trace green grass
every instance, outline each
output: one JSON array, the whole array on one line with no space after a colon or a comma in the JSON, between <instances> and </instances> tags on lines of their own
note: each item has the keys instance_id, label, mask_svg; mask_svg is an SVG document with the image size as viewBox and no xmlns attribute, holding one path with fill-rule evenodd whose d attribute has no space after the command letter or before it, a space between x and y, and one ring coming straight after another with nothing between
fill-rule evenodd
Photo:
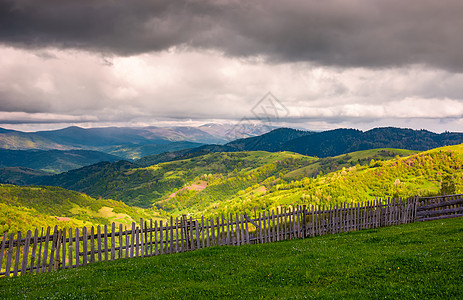
<instances>
[{"instance_id":1,"label":"green grass","mask_svg":"<svg viewBox=\"0 0 463 300\"><path fill-rule=\"evenodd\" d=\"M463 218L438 221L419 223L326 236L258 245L248 245L237 247L214 247L185 253L98 263L77 269L60 271L46 274L5 279L0 279L0 289L3 298L12 299L21 298L76 299L164 299L244 298L297 299L309 298L332 299L463 299Z\"/></svg>"}]
</instances>

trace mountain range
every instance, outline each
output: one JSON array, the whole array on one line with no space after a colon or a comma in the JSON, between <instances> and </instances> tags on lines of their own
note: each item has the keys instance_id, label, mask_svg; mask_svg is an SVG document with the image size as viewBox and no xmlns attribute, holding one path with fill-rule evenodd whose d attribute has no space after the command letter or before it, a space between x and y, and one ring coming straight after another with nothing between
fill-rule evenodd
<instances>
[{"instance_id":1,"label":"mountain range","mask_svg":"<svg viewBox=\"0 0 463 300\"><path fill-rule=\"evenodd\" d=\"M156 127L136 128L99 128L87 129L71 127L60 130L28 133L0 129L0 140L6 149L0 149L0 168L11 168L0 171L0 179L6 182L12 182L9 177L15 178L15 182L23 182L22 175L29 177L33 172L24 168L58 173L104 161L114 162L123 158L143 167L165 162L192 158L215 152L260 151L276 152L281 151L289 151L304 155L323 158L369 149L390 148L422 151L444 146L463 143L463 134L446 132L439 134L424 130L417 130L387 127L363 131L352 129L338 129L320 132L306 131L288 128L278 128L260 135L234 140L224 144L205 144L187 140L211 140L205 137L221 136L222 142L233 129L230 125L207 124L196 128L183 127L165 128ZM20 147L14 141L17 136L25 136L30 139L26 144L31 147L37 147L42 142L48 140L46 146L59 148L52 150L8 150ZM256 134L269 128L248 125L248 134ZM77 147L100 150L59 150L67 147Z\"/></svg>"},{"instance_id":2,"label":"mountain range","mask_svg":"<svg viewBox=\"0 0 463 300\"><path fill-rule=\"evenodd\" d=\"M82 149L91 150L104 150L104 147L109 147L119 145L147 145L151 144L162 145L168 144L172 142L185 141L203 144L223 144L231 141L230 137L235 137L236 125L232 124L207 124L199 126L151 127L124 127L84 128L73 126L57 130L30 132L24 132L0 128L0 149L23 150L35 149L44 150L56 149L59 150ZM246 137L260 135L276 128L262 125L250 124L240 125L239 135Z\"/></svg>"},{"instance_id":3,"label":"mountain range","mask_svg":"<svg viewBox=\"0 0 463 300\"><path fill-rule=\"evenodd\" d=\"M299 154L317 157L330 157L352 152L372 149L391 148L422 151L444 146L463 143L463 133L456 133L446 132L439 134L424 130L405 129L392 127L384 127L364 131L353 129L338 129L319 132L305 131L287 128L279 128L258 136L234 140L224 145L205 145L190 149L184 149L167 153L146 156L136 162L144 167L152 164L188 158L214 152L257 151L267 151L271 152L286 151L291 151Z\"/></svg>"}]
</instances>

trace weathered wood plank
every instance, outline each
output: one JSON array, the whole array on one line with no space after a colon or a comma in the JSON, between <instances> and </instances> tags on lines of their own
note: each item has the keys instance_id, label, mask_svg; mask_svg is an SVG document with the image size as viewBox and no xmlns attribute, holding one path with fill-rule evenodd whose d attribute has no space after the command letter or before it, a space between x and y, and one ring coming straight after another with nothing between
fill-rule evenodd
<instances>
[{"instance_id":1,"label":"weathered wood plank","mask_svg":"<svg viewBox=\"0 0 463 300\"><path fill-rule=\"evenodd\" d=\"M419 219L422 218L426 218L439 215L452 214L450 213L457 214L463 212L463 207L458 207L456 208L443 209L437 210L421 211L417 212L417 216Z\"/></svg>"},{"instance_id":2,"label":"weathered wood plank","mask_svg":"<svg viewBox=\"0 0 463 300\"><path fill-rule=\"evenodd\" d=\"M19 267L20 255L21 237L21 233L19 230L17 233L16 245L15 262L13 270L13 276L17 276L18 275ZM13 248L14 248L14 245L12 244L8 245Z\"/></svg>"},{"instance_id":3,"label":"weathered wood plank","mask_svg":"<svg viewBox=\"0 0 463 300\"><path fill-rule=\"evenodd\" d=\"M92 226L90 230L90 263L94 263L95 261L95 238L94 227ZM63 248L65 248L64 246Z\"/></svg>"},{"instance_id":4,"label":"weathered wood plank","mask_svg":"<svg viewBox=\"0 0 463 300\"><path fill-rule=\"evenodd\" d=\"M30 262L30 267L29 274L32 274L35 266L35 259L37 247L38 239L38 229L35 229L34 234L32 250ZM0 257L0 266L2 265L1 256L2 258L4 250L2 246ZM6 234L5 232L4 241L6 238ZM42 227L42 231L43 233L43 229Z\"/></svg>"},{"instance_id":5,"label":"weathered wood plank","mask_svg":"<svg viewBox=\"0 0 463 300\"><path fill-rule=\"evenodd\" d=\"M296 219L297 214L295 209L293 206L292 213L292 226L293 238L297 238L298 236L297 234Z\"/></svg>"},{"instance_id":6,"label":"weathered wood plank","mask_svg":"<svg viewBox=\"0 0 463 300\"><path fill-rule=\"evenodd\" d=\"M97 252L98 256L98 260L99 262L102 261L102 241L101 236L102 238L101 229L100 225L98 225L97 228L97 240L98 248Z\"/></svg>"},{"instance_id":7,"label":"weathered wood plank","mask_svg":"<svg viewBox=\"0 0 463 300\"><path fill-rule=\"evenodd\" d=\"M221 232L220 228L221 226L219 217L217 217L216 220L217 237L217 245L222 245Z\"/></svg>"},{"instance_id":8,"label":"weathered wood plank","mask_svg":"<svg viewBox=\"0 0 463 300\"><path fill-rule=\"evenodd\" d=\"M69 254L68 255L69 257L68 262L68 266L69 268L73 268L73 235L72 237L73 232L72 228L69 228L69 237L68 250Z\"/></svg>"},{"instance_id":9,"label":"weathered wood plank","mask_svg":"<svg viewBox=\"0 0 463 300\"><path fill-rule=\"evenodd\" d=\"M136 223L132 222L131 230L130 245L130 257L132 258L134 257L135 245L135 224ZM161 225L162 227L162 222Z\"/></svg>"},{"instance_id":10,"label":"weathered wood plank","mask_svg":"<svg viewBox=\"0 0 463 300\"><path fill-rule=\"evenodd\" d=\"M4 255L6 242L8 235L6 231L3 236L0 248L0 270L3 263L3 259ZM31 266L33 266L33 262L32 261ZM37 228L36 231L37 233Z\"/></svg>"},{"instance_id":11,"label":"weathered wood plank","mask_svg":"<svg viewBox=\"0 0 463 300\"><path fill-rule=\"evenodd\" d=\"M144 257L144 244L143 240L144 230L144 225L143 220L144 219L140 218L140 227L139 231L140 239L140 249L141 251L140 256L143 257ZM138 245L138 242L137 243Z\"/></svg>"},{"instance_id":12,"label":"weathered wood plank","mask_svg":"<svg viewBox=\"0 0 463 300\"><path fill-rule=\"evenodd\" d=\"M44 273L46 270L47 265L48 251L50 235L50 227L47 227L47 230L45 238L44 249L43 253L42 260L41 272Z\"/></svg>"},{"instance_id":13,"label":"weathered wood plank","mask_svg":"<svg viewBox=\"0 0 463 300\"><path fill-rule=\"evenodd\" d=\"M146 222L145 220L144 222L142 218L141 222L142 220L143 222L139 224L142 224L143 224L143 230L141 234L141 238L142 242L141 243L142 247L141 252L142 257L143 257L148 254L146 252L148 248L148 244L147 235L148 229L146 226Z\"/></svg>"},{"instance_id":14,"label":"weathered wood plank","mask_svg":"<svg viewBox=\"0 0 463 300\"><path fill-rule=\"evenodd\" d=\"M418 219L417 222L428 221L444 219L460 217L463 217L463 213L460 214L448 215L433 217L426 218L422 219Z\"/></svg>"},{"instance_id":15,"label":"weathered wood plank","mask_svg":"<svg viewBox=\"0 0 463 300\"><path fill-rule=\"evenodd\" d=\"M225 224L224 216L222 213L221 218L221 243L222 245L226 245L226 241Z\"/></svg>"},{"instance_id":16,"label":"weathered wood plank","mask_svg":"<svg viewBox=\"0 0 463 300\"><path fill-rule=\"evenodd\" d=\"M234 229L236 241L235 242L236 245L241 245L241 239L240 235L241 231L240 222L240 216L237 212L234 217L235 217L235 229ZM246 214L244 214L244 222L248 222L246 216Z\"/></svg>"},{"instance_id":17,"label":"weathered wood plank","mask_svg":"<svg viewBox=\"0 0 463 300\"><path fill-rule=\"evenodd\" d=\"M104 260L107 261L108 261L108 236L107 225L104 225L104 234L103 238L104 242Z\"/></svg>"},{"instance_id":18,"label":"weathered wood plank","mask_svg":"<svg viewBox=\"0 0 463 300\"><path fill-rule=\"evenodd\" d=\"M154 240L155 246L155 255L159 255L158 242L158 230L157 219L155 222L155 236L154 234L155 242Z\"/></svg>"},{"instance_id":19,"label":"weathered wood plank","mask_svg":"<svg viewBox=\"0 0 463 300\"><path fill-rule=\"evenodd\" d=\"M25 244L23 248L22 262L21 265L21 275L27 274L26 273L28 256L29 252L29 248L31 236L31 232L32 231L28 230L26 236ZM1 255L3 255L3 253L0 254ZM19 251L18 254L19 256ZM0 265L1 267L1 263Z\"/></svg>"},{"instance_id":20,"label":"weathered wood plank","mask_svg":"<svg viewBox=\"0 0 463 300\"><path fill-rule=\"evenodd\" d=\"M171 215L170 224L170 253L173 253L174 249L173 243L174 243L173 233L174 231L173 218ZM199 244L199 240L198 238L198 242Z\"/></svg>"},{"instance_id":21,"label":"weathered wood plank","mask_svg":"<svg viewBox=\"0 0 463 300\"><path fill-rule=\"evenodd\" d=\"M136 238L135 247L135 257L138 257L139 255L139 236L140 230L138 226L135 229L135 240ZM167 235L166 238L167 240Z\"/></svg>"},{"instance_id":22,"label":"weathered wood plank","mask_svg":"<svg viewBox=\"0 0 463 300\"><path fill-rule=\"evenodd\" d=\"M268 242L267 239L267 233L266 216L265 212L262 212L262 223L263 229L262 227L263 231L262 229L263 235L263 243L267 243Z\"/></svg>"},{"instance_id":23,"label":"weathered wood plank","mask_svg":"<svg viewBox=\"0 0 463 300\"><path fill-rule=\"evenodd\" d=\"M178 218L176 218L175 227L176 236L175 251L177 254L179 251L179 237ZM204 231L203 233L203 244L204 242ZM204 248L204 245L203 246Z\"/></svg>"},{"instance_id":24,"label":"weathered wood plank","mask_svg":"<svg viewBox=\"0 0 463 300\"><path fill-rule=\"evenodd\" d=\"M206 243L206 247L209 247L210 245L210 235L209 230L210 224L208 218L206 221L206 236L207 238Z\"/></svg>"},{"instance_id":25,"label":"weathered wood plank","mask_svg":"<svg viewBox=\"0 0 463 300\"><path fill-rule=\"evenodd\" d=\"M419 212L437 208L444 207L452 205L463 204L463 198L458 198L458 199L443 201L438 203L434 203L421 206L417 208L417 212Z\"/></svg>"},{"instance_id":26,"label":"weathered wood plank","mask_svg":"<svg viewBox=\"0 0 463 300\"><path fill-rule=\"evenodd\" d=\"M249 233L245 231L247 231L249 219L246 219L244 214L239 214L239 225L238 229L240 232L240 244L242 245L246 244L247 240L246 234ZM258 243L258 229L257 227L255 233L256 239L256 243Z\"/></svg>"},{"instance_id":27,"label":"weathered wood plank","mask_svg":"<svg viewBox=\"0 0 463 300\"><path fill-rule=\"evenodd\" d=\"M181 252L182 252L186 251L188 246L187 241L188 237L187 236L186 229L185 218L183 215L180 219L181 229L180 227L181 243Z\"/></svg>"},{"instance_id":28,"label":"weathered wood plank","mask_svg":"<svg viewBox=\"0 0 463 300\"><path fill-rule=\"evenodd\" d=\"M231 243L230 225L230 220L228 215L227 214L226 224L227 232L226 241L226 245L230 245Z\"/></svg>"},{"instance_id":29,"label":"weathered wood plank","mask_svg":"<svg viewBox=\"0 0 463 300\"><path fill-rule=\"evenodd\" d=\"M66 268L66 255L67 247L66 243L67 239L66 238L67 234L67 230L65 229L63 229L62 232L63 237L62 242L62 258L61 267L62 269Z\"/></svg>"},{"instance_id":30,"label":"weathered wood plank","mask_svg":"<svg viewBox=\"0 0 463 300\"><path fill-rule=\"evenodd\" d=\"M115 224L113 221L111 231L111 260L115 260L115 229Z\"/></svg>"},{"instance_id":31,"label":"weathered wood plank","mask_svg":"<svg viewBox=\"0 0 463 300\"><path fill-rule=\"evenodd\" d=\"M85 227L82 228L83 244L83 264L84 266L87 265L87 250L88 252L87 245L87 238L88 240L87 233L87 228Z\"/></svg>"},{"instance_id":32,"label":"weathered wood plank","mask_svg":"<svg viewBox=\"0 0 463 300\"><path fill-rule=\"evenodd\" d=\"M244 228L245 232L243 236L243 241L247 242L246 243L246 244L250 244L250 239L248 223L244 218L242 214L240 214L240 215L242 222L242 228Z\"/></svg>"},{"instance_id":33,"label":"weathered wood plank","mask_svg":"<svg viewBox=\"0 0 463 300\"><path fill-rule=\"evenodd\" d=\"M118 257L119 259L123 258L123 233L124 235L122 224L119 224L119 252Z\"/></svg>"},{"instance_id":34,"label":"weathered wood plank","mask_svg":"<svg viewBox=\"0 0 463 300\"><path fill-rule=\"evenodd\" d=\"M11 233L10 236L8 248L8 252L7 256L5 273L5 277L9 277L11 272L11 265L14 248L14 233Z\"/></svg>"},{"instance_id":35,"label":"weathered wood plank","mask_svg":"<svg viewBox=\"0 0 463 300\"><path fill-rule=\"evenodd\" d=\"M153 256L153 221L154 220L150 219L150 256Z\"/></svg>"},{"instance_id":36,"label":"weathered wood plank","mask_svg":"<svg viewBox=\"0 0 463 300\"><path fill-rule=\"evenodd\" d=\"M56 243L57 243L57 237L58 233L57 230L58 230L56 225L54 228L54 231L52 237L52 241L51 252L49 258L49 262L47 263L49 272L53 270L54 259Z\"/></svg>"},{"instance_id":37,"label":"weathered wood plank","mask_svg":"<svg viewBox=\"0 0 463 300\"><path fill-rule=\"evenodd\" d=\"M196 234L196 249L200 249L201 248L200 243L200 235L199 228L198 224L199 225L197 221L195 223L194 221L195 227L194 227Z\"/></svg>"},{"instance_id":38,"label":"weathered wood plank","mask_svg":"<svg viewBox=\"0 0 463 300\"><path fill-rule=\"evenodd\" d=\"M61 247L63 244L63 230L59 230L58 233L58 237L56 243L56 254L54 259L54 263L53 270L55 271L59 269L60 261L60 253ZM65 248L64 245L63 248Z\"/></svg>"}]
</instances>

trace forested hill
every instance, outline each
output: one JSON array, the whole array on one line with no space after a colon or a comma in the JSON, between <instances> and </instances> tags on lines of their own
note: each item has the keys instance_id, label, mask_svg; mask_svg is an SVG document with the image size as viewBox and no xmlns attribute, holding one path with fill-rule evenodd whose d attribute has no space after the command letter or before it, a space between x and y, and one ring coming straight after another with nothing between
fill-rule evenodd
<instances>
[{"instance_id":1,"label":"forested hill","mask_svg":"<svg viewBox=\"0 0 463 300\"><path fill-rule=\"evenodd\" d=\"M305 131L287 128L280 128L259 136L235 140L223 145L207 145L195 148L147 156L136 162L144 166L165 162L189 158L213 152L254 151L267 151L271 152L290 151L308 156L323 157L331 157L352 152L371 149L388 148L423 151L445 146L463 143L463 133L455 133L447 132L439 134L424 130L417 130L389 127L385 127L364 131L353 129L338 129L320 132Z\"/></svg>"},{"instance_id":2,"label":"forested hill","mask_svg":"<svg viewBox=\"0 0 463 300\"><path fill-rule=\"evenodd\" d=\"M287 128L279 128L267 133L259 136L235 140L226 144L226 146L231 147L235 149L235 151L243 150L248 151L270 151L268 152L282 151L284 147L284 144L289 142L295 139L313 134L315 133L310 131L305 131Z\"/></svg>"},{"instance_id":3,"label":"forested hill","mask_svg":"<svg viewBox=\"0 0 463 300\"><path fill-rule=\"evenodd\" d=\"M405 129L389 127L377 128L365 132L353 129L339 129L317 133L300 137L289 141L283 144L281 148L290 151L306 155L322 157L334 156L350 152L379 148L395 148L421 151L449 145L454 145L463 143L463 133L453 133L447 132L439 134L424 130L419 130Z\"/></svg>"},{"instance_id":4,"label":"forested hill","mask_svg":"<svg viewBox=\"0 0 463 300\"><path fill-rule=\"evenodd\" d=\"M149 219L166 218L154 209L149 210L128 206L122 202L104 199L95 199L80 193L56 187L34 186L22 187L0 184L0 233L21 231L24 233L28 230L44 227L57 225L61 228L66 228L99 225L110 225L112 221L125 226L130 226L132 222L136 222L142 218Z\"/></svg>"}]
</instances>

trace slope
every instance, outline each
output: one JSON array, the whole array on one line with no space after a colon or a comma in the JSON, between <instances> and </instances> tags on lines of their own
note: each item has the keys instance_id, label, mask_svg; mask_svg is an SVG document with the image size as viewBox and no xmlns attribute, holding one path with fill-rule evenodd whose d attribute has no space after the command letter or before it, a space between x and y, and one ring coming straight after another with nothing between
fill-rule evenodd
<instances>
[{"instance_id":1,"label":"slope","mask_svg":"<svg viewBox=\"0 0 463 300\"><path fill-rule=\"evenodd\" d=\"M137 222L142 218L146 219L153 218L165 218L160 213L153 209L145 210L128 206L121 202L111 200L103 199L98 200L77 192L71 191L56 187L33 186L29 187L22 187L0 184L0 233L21 231L25 232L30 229L58 225L65 228L110 224L115 221L118 224L129 225L133 222Z\"/></svg>"},{"instance_id":2,"label":"slope","mask_svg":"<svg viewBox=\"0 0 463 300\"><path fill-rule=\"evenodd\" d=\"M149 167L141 167L130 162L122 161L115 163L101 163L57 175L38 178L29 184L36 184L57 186L86 193L95 197L99 196L123 201L128 204L143 207L147 207L173 193L184 186L202 178L209 182L232 177L269 164L276 164L281 161L294 160L294 167L302 167L314 159L292 153L244 152L234 152L232 153L211 153L192 158L154 165ZM228 192L225 190L220 190L215 193Z\"/></svg>"},{"instance_id":3,"label":"slope","mask_svg":"<svg viewBox=\"0 0 463 300\"><path fill-rule=\"evenodd\" d=\"M255 186L251 189L242 191L235 196L209 206L206 210L210 215L238 211L251 213L255 210L270 210L281 206L308 205L331 205L348 202L360 202L373 200L377 197L385 198L390 197L410 197L416 195L424 196L442 194L463 193L463 144L459 145L444 147L418 153L410 156L384 161L374 161L366 166L354 166L314 178L306 177L296 180L282 176L272 181L264 181L261 185Z\"/></svg>"}]
</instances>

